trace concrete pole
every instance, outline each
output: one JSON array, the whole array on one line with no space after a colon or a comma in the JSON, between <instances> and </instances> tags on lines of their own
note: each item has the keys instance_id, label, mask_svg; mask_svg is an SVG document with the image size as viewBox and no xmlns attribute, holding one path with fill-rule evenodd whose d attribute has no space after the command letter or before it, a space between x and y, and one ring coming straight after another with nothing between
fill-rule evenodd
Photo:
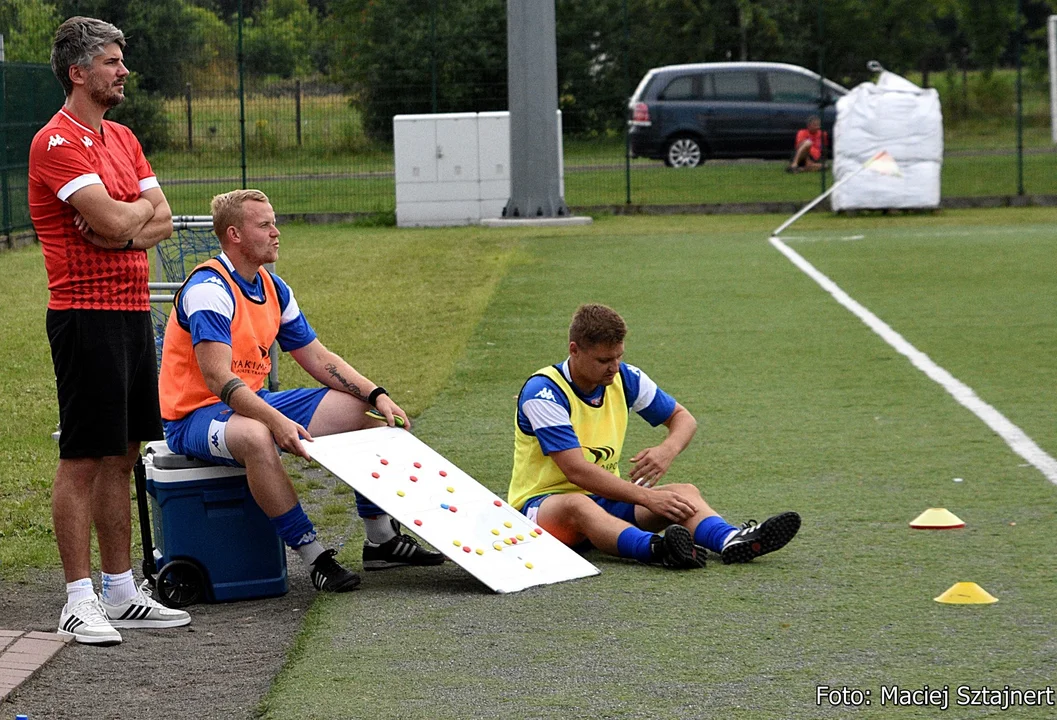
<instances>
[{"instance_id":1,"label":"concrete pole","mask_svg":"<svg viewBox=\"0 0 1057 720\"><path fill-rule=\"evenodd\" d=\"M554 0L508 0L508 104L510 114L511 196L503 212L505 219L520 219L568 217L570 213L561 194L558 151L556 45Z\"/></svg>"}]
</instances>

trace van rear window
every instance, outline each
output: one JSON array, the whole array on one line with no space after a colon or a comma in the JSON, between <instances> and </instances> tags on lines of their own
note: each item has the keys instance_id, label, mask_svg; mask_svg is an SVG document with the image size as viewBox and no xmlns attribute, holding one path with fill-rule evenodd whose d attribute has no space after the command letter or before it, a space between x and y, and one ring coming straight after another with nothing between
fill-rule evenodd
<instances>
[{"instance_id":1,"label":"van rear window","mask_svg":"<svg viewBox=\"0 0 1057 720\"><path fill-rule=\"evenodd\" d=\"M662 97L665 100L689 100L696 99L698 94L695 90L694 76L689 75L674 78L667 86L663 92Z\"/></svg>"}]
</instances>

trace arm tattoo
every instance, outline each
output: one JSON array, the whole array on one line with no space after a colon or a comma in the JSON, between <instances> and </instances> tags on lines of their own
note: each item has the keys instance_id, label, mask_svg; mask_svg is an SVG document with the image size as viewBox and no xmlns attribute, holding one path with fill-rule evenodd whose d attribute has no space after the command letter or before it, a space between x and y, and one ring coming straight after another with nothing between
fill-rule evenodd
<instances>
[{"instance_id":1,"label":"arm tattoo","mask_svg":"<svg viewBox=\"0 0 1057 720\"><path fill-rule=\"evenodd\" d=\"M219 396L220 400L224 403L230 405L229 401L232 395L238 388L247 386L240 378L233 378L226 383L221 390Z\"/></svg>"},{"instance_id":2,"label":"arm tattoo","mask_svg":"<svg viewBox=\"0 0 1057 720\"><path fill-rule=\"evenodd\" d=\"M337 367L333 364L328 364L323 367L341 386L347 392L357 398L366 401L367 398L356 384L348 382L340 373Z\"/></svg>"}]
</instances>

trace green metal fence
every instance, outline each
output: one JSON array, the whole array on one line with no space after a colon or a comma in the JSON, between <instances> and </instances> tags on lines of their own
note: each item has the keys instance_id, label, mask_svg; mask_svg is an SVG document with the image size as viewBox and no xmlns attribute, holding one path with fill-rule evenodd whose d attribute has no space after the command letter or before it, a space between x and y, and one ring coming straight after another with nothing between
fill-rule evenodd
<instances>
[{"instance_id":1,"label":"green metal fence","mask_svg":"<svg viewBox=\"0 0 1057 720\"><path fill-rule=\"evenodd\" d=\"M63 93L49 66L45 65L0 62L0 235L31 227L27 196L28 158L30 144L35 134L54 114L63 103Z\"/></svg>"},{"instance_id":2,"label":"green metal fence","mask_svg":"<svg viewBox=\"0 0 1057 720\"><path fill-rule=\"evenodd\" d=\"M273 195L280 213L382 213L394 210L393 149L390 141L392 116L407 113L506 110L505 20L467 23L457 0L391 0L375 11L401 22L386 22L347 49L358 61L341 86L312 83L247 81L245 99L244 147L240 142L237 90L206 92L194 88L164 102L170 137L167 149L151 156L176 213L204 213L210 195L240 184L243 149L247 182ZM625 136L629 97L645 70L657 65L745 58L801 64L849 87L870 77L866 62L875 58L890 66L889 56L825 34L824 4L799 2L799 43L771 44L743 32L741 39L704 36L709 20L688 3L667 3L666 35L649 35L657 24L648 14L659 4L640 0L605 0L594 10L581 3L558 1L559 103L563 113L566 201L574 208L634 205L716 205L746 203L803 202L817 195L829 176L786 174L783 161L711 160L694 169L672 169L655 160L626 158ZM916 82L938 88L943 101L945 141L942 193L944 198L1057 194L1057 157L1049 138L1049 110L1045 72L1033 67L1019 74L1022 30L1014 29L995 72L982 72L971 55L954 48L924 58L915 71L893 65ZM502 17L506 3L494 0L495 9ZM585 16L592 14L590 29L585 35Z\"/></svg>"},{"instance_id":3,"label":"green metal fence","mask_svg":"<svg viewBox=\"0 0 1057 720\"><path fill-rule=\"evenodd\" d=\"M189 85L182 96L163 100L169 140L167 147L149 155L175 214L207 214L212 195L242 186L243 166L247 186L259 188L275 199L278 213L386 213L394 209L393 160L391 144L370 141L363 133L361 114L339 87L320 83L302 84L298 82L263 84L247 80L244 98L244 134L240 119L240 104L237 89L200 91Z\"/></svg>"},{"instance_id":4,"label":"green metal fence","mask_svg":"<svg viewBox=\"0 0 1057 720\"><path fill-rule=\"evenodd\" d=\"M862 33L873 32L878 38L853 37L836 26L843 4L830 0L791 0L785 3L716 3L714 8L769 8L771 24L739 13L718 19L694 3L644 0L557 1L559 105L563 112L566 202L574 209L628 206L678 206L805 202L818 194L828 175L784 173L784 161L710 160L693 169L670 169L659 161L627 157L625 136L629 97L645 71L659 65L739 59L788 62L810 68L849 88L870 77L866 61L873 60L941 92L946 146L941 185L943 198L1015 197L1019 195L1057 195L1057 154L1051 141L1045 46L1038 27L1014 26L997 51L997 69L990 73L953 33L949 45L910 57L904 50L915 38L939 31L927 26L890 41L869 17L853 19ZM266 190L280 213L392 214L395 204L391 124L394 114L506 110L505 0L389 0L367 4L356 40L345 40L332 57L329 73L299 80L256 77L247 65L195 76L180 94L151 100L155 111L120 117L138 93L110 115L132 126L140 138L151 137L147 153L176 214L205 214L213 195L245 184ZM25 226L24 151L8 151L5 162L5 226ZM56 93L39 115L46 119L62 98ZM998 4L1012 17L1018 0L1001 0ZM486 6L494 12L470 16L471 9ZM38 106L44 93L30 94ZM37 77L41 87L55 81Z\"/></svg>"}]
</instances>

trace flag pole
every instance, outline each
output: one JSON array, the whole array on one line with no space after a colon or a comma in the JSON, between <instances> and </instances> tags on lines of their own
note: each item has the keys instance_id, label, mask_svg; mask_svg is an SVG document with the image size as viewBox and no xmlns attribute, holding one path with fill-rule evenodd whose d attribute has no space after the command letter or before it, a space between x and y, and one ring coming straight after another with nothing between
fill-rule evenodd
<instances>
[{"instance_id":1,"label":"flag pole","mask_svg":"<svg viewBox=\"0 0 1057 720\"><path fill-rule=\"evenodd\" d=\"M876 161L886 154L885 151L881 151L872 157L858 169L835 183L827 190L809 203L772 232L772 237L777 237L783 231L833 193L836 189L862 172L867 169Z\"/></svg>"}]
</instances>

